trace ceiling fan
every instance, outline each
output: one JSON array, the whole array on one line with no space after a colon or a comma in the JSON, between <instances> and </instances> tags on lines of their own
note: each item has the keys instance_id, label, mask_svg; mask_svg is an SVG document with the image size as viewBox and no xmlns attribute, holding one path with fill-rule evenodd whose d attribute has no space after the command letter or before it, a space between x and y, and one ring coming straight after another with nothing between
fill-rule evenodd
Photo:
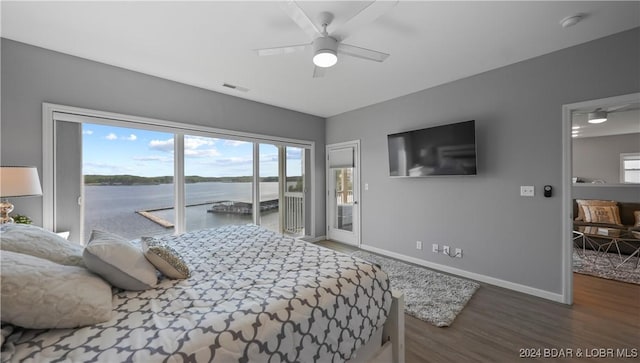
<instances>
[{"instance_id":1,"label":"ceiling fan","mask_svg":"<svg viewBox=\"0 0 640 363\"><path fill-rule=\"evenodd\" d=\"M282 1L281 6L290 18L312 39L311 43L260 49L255 50L259 56L265 56L285 54L306 50L310 48L313 49L314 78L323 77L326 69L336 64L338 60L338 55L345 55L378 62L383 62L390 54L342 43L356 29L376 19L397 4L398 0L386 1L373 1L362 10L337 29L333 30L329 35L327 28L333 20L334 16L329 12L322 12L319 16L320 28L311 20L294 0Z\"/></svg>"},{"instance_id":2,"label":"ceiling fan","mask_svg":"<svg viewBox=\"0 0 640 363\"><path fill-rule=\"evenodd\" d=\"M599 107L594 110L590 111L576 112L576 114L581 115L587 115L587 119L588 123L596 124L606 122L608 118L609 113L619 112L633 110L637 109L638 105L630 104L625 104L623 105L615 106L604 109Z\"/></svg>"}]
</instances>

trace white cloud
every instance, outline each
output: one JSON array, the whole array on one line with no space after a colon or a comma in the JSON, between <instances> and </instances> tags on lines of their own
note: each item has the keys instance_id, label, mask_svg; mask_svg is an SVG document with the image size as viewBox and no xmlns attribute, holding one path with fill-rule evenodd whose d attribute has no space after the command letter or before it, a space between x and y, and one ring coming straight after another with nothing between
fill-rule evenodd
<instances>
[{"instance_id":1,"label":"white cloud","mask_svg":"<svg viewBox=\"0 0 640 363\"><path fill-rule=\"evenodd\" d=\"M109 133L105 138L108 140L115 140L117 139L117 135L114 133Z\"/></svg>"},{"instance_id":2,"label":"white cloud","mask_svg":"<svg viewBox=\"0 0 640 363\"><path fill-rule=\"evenodd\" d=\"M214 148L215 140L210 138L190 136L191 137L185 137L184 148L185 157L192 158L203 158L220 156L218 150ZM173 139L161 140L152 140L149 144L150 149L173 153L174 147L174 139Z\"/></svg>"},{"instance_id":3,"label":"white cloud","mask_svg":"<svg viewBox=\"0 0 640 363\"><path fill-rule=\"evenodd\" d=\"M151 155L149 156L139 156L133 157L133 160L138 161L143 161L147 162L151 161L164 162L164 163L169 162L173 162L173 157L160 156L156 155Z\"/></svg>"},{"instance_id":4,"label":"white cloud","mask_svg":"<svg viewBox=\"0 0 640 363\"><path fill-rule=\"evenodd\" d=\"M133 141L137 140L137 136L134 134L130 134L129 136L124 138L126 140Z\"/></svg>"},{"instance_id":5,"label":"white cloud","mask_svg":"<svg viewBox=\"0 0 640 363\"><path fill-rule=\"evenodd\" d=\"M173 152L174 148L174 140L172 137L171 139L163 140L154 140L150 141L149 146L150 149L158 150L168 152Z\"/></svg>"},{"instance_id":6,"label":"white cloud","mask_svg":"<svg viewBox=\"0 0 640 363\"><path fill-rule=\"evenodd\" d=\"M215 143L215 139L193 136L187 136L189 137L185 137L185 150L193 150L197 149L202 146L213 146Z\"/></svg>"},{"instance_id":7,"label":"white cloud","mask_svg":"<svg viewBox=\"0 0 640 363\"><path fill-rule=\"evenodd\" d=\"M83 129L82 134L87 135L92 135L93 133L93 131L91 130L84 130Z\"/></svg>"},{"instance_id":8,"label":"white cloud","mask_svg":"<svg viewBox=\"0 0 640 363\"><path fill-rule=\"evenodd\" d=\"M104 173L113 174L126 174L130 173L135 172L135 169L130 166L126 165L118 165L114 164L89 162L85 162L83 165L83 174L100 174Z\"/></svg>"},{"instance_id":9,"label":"white cloud","mask_svg":"<svg viewBox=\"0 0 640 363\"><path fill-rule=\"evenodd\" d=\"M236 140L225 140L224 145L229 146L237 147L240 146L247 144L248 144L248 142Z\"/></svg>"}]
</instances>

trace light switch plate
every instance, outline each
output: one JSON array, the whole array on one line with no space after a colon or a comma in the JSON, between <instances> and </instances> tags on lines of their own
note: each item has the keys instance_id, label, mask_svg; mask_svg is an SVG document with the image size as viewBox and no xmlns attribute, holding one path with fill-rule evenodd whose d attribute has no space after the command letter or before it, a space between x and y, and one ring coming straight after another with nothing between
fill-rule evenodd
<instances>
[{"instance_id":1,"label":"light switch plate","mask_svg":"<svg viewBox=\"0 0 640 363\"><path fill-rule=\"evenodd\" d=\"M534 190L534 186L520 186L520 196L522 196L533 197L535 193Z\"/></svg>"}]
</instances>

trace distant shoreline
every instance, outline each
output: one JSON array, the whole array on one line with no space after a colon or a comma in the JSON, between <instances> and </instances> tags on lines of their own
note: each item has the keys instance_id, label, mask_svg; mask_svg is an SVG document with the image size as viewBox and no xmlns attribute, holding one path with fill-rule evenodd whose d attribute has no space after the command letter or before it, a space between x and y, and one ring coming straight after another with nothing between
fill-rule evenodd
<instances>
[{"instance_id":1,"label":"distant shoreline","mask_svg":"<svg viewBox=\"0 0 640 363\"><path fill-rule=\"evenodd\" d=\"M84 185L89 186L138 186L168 184L173 184L173 176L146 177L131 175L84 175ZM216 177L189 176L185 176L185 184L191 184L205 182L234 183L251 183L253 180L253 176ZM260 182L278 182L278 177L264 177L260 178ZM287 178L287 182L295 182L302 179L300 176L291 176Z\"/></svg>"}]
</instances>

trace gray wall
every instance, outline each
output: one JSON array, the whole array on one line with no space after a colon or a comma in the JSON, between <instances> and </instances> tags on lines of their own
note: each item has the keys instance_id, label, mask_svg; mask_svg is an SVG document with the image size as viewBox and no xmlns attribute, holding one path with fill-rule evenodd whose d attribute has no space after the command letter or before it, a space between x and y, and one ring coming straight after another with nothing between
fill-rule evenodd
<instances>
[{"instance_id":1,"label":"gray wall","mask_svg":"<svg viewBox=\"0 0 640 363\"><path fill-rule=\"evenodd\" d=\"M574 138L572 143L573 173L573 177L579 177L586 182L591 182L595 180L602 180L609 184L620 184L620 153L635 153L640 152L640 133L630 134L582 138Z\"/></svg>"},{"instance_id":2,"label":"gray wall","mask_svg":"<svg viewBox=\"0 0 640 363\"><path fill-rule=\"evenodd\" d=\"M2 106L0 162L4 165L36 165L42 177L42 103L47 102L92 109L174 121L238 131L315 141L316 149L315 192L316 203L315 218L316 233L323 236L325 227L324 176L325 119L230 96L47 50L2 38L1 69L1 88ZM42 198L22 198L16 203L16 212L30 215L36 224L42 224Z\"/></svg>"},{"instance_id":3,"label":"gray wall","mask_svg":"<svg viewBox=\"0 0 640 363\"><path fill-rule=\"evenodd\" d=\"M364 244L474 273L560 294L562 270L561 252L562 226L561 202L562 172L562 105L582 101L636 92L640 91L640 30L632 30L450 83L333 117L327 120L327 144L357 139L361 139L361 184L369 183L369 191L362 189L362 240ZM475 118L477 126L478 176L469 177L393 178L388 177L387 134L444 123L470 120ZM463 248L464 258L454 259L431 253L431 242ZM535 185L536 197L519 197L520 185ZM546 183L556 187L553 198L542 197L542 188ZM424 241L425 248L420 251L415 249L416 240Z\"/></svg>"}]
</instances>

